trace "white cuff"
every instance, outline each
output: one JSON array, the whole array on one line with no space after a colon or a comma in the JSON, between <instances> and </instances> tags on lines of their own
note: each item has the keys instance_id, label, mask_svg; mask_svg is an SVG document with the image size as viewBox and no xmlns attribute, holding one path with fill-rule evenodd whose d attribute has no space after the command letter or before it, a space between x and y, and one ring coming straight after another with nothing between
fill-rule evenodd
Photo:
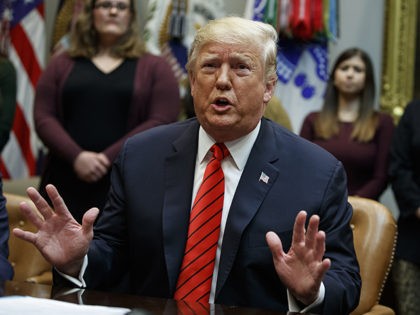
<instances>
[{"instance_id":1,"label":"white cuff","mask_svg":"<svg viewBox=\"0 0 420 315\"><path fill-rule=\"evenodd\" d=\"M85 255L81 269L79 273L78 278L73 277L65 274L61 272L57 269L56 270L59 274L80 288L85 288L86 286L85 280L83 278L84 274L88 264L88 257L89 256Z\"/></svg>"},{"instance_id":2,"label":"white cuff","mask_svg":"<svg viewBox=\"0 0 420 315\"><path fill-rule=\"evenodd\" d=\"M288 303L289 307L289 311L292 312L304 313L309 311L323 302L325 297L325 287L322 281L318 292L318 296L316 300L311 304L302 309L300 308L298 303L297 301L289 291L288 289L287 291Z\"/></svg>"}]
</instances>

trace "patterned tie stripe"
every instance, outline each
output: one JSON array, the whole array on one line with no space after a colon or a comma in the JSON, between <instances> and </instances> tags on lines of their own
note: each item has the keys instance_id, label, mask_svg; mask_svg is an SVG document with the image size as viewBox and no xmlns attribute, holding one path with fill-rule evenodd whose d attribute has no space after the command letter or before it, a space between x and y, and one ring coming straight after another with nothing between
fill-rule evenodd
<instances>
[{"instance_id":1,"label":"patterned tie stripe","mask_svg":"<svg viewBox=\"0 0 420 315\"><path fill-rule=\"evenodd\" d=\"M209 304L204 304L197 302L191 302L183 300L179 300L178 302L177 300L177 315L207 315L211 312Z\"/></svg>"},{"instance_id":2,"label":"patterned tie stripe","mask_svg":"<svg viewBox=\"0 0 420 315\"><path fill-rule=\"evenodd\" d=\"M197 193L191 212L187 243L186 248L175 295L175 299L179 300L196 301L207 303L209 298L215 257L220 230L221 217L223 208L224 192L224 177L221 165L221 160L230 154L224 144L214 144L210 150L213 152L213 156L208 163L204 174L202 183Z\"/></svg>"}]
</instances>

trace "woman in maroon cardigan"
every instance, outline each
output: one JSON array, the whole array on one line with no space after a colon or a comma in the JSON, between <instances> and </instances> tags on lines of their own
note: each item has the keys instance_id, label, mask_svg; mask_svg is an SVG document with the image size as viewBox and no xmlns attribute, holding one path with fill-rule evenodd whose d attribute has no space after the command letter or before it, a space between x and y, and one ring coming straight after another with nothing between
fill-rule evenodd
<instances>
[{"instance_id":1,"label":"woman in maroon cardigan","mask_svg":"<svg viewBox=\"0 0 420 315\"><path fill-rule=\"evenodd\" d=\"M300 135L324 148L331 153L343 163L348 177L348 194L373 199L378 199L387 186L387 172L389 157L389 150L394 127L392 119L389 115L375 110L375 88L373 66L369 56L363 51L357 48L351 48L341 53L334 65L328 82L322 111L310 113L305 119L301 129Z\"/></svg>"},{"instance_id":2,"label":"woman in maroon cardigan","mask_svg":"<svg viewBox=\"0 0 420 315\"><path fill-rule=\"evenodd\" d=\"M85 211L92 207L103 208L109 187L109 171L113 161L125 140L131 135L161 124L166 124L177 120L180 107L179 91L177 82L170 67L163 58L146 53L139 35L134 1L124 0L113 2L102 0L87 1L79 16L72 34L69 49L65 52L53 57L39 81L36 92L34 115L36 131L48 150L48 154L41 180L40 189L46 198L45 185L51 183L57 187L67 202L68 207L76 219L80 222Z\"/></svg>"}]
</instances>

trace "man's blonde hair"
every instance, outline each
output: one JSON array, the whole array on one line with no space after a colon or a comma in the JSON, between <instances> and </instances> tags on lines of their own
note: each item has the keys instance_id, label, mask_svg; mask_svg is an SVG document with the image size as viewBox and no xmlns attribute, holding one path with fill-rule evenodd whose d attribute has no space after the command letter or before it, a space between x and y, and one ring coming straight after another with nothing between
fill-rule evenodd
<instances>
[{"instance_id":1,"label":"man's blonde hair","mask_svg":"<svg viewBox=\"0 0 420 315\"><path fill-rule=\"evenodd\" d=\"M213 20L198 30L190 50L187 66L187 70L192 75L198 54L203 46L211 42L215 43L230 44L236 44L255 45L260 49L262 61L265 66L266 81L277 80L276 69L277 43L277 34L274 28L268 24L239 17L230 16L219 19Z\"/></svg>"}]
</instances>

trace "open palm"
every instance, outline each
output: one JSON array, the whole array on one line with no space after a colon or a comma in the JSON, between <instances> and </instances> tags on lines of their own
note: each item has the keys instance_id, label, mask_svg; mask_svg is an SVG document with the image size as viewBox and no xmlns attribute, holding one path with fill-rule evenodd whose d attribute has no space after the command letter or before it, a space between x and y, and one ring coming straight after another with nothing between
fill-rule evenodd
<instances>
[{"instance_id":1,"label":"open palm","mask_svg":"<svg viewBox=\"0 0 420 315\"><path fill-rule=\"evenodd\" d=\"M81 225L72 217L56 188L52 185L47 185L46 190L52 202L53 206L52 208L35 188L30 187L27 191L29 197L33 202L38 211L37 213L28 203L21 203L20 208L25 217L29 220L37 227L38 231L34 233L15 228L13 231L14 235L35 245L45 258L60 271L69 275L77 275L84 257L88 250L89 244L93 237L93 224L99 212L98 208L93 208L86 212Z\"/></svg>"},{"instance_id":2,"label":"open palm","mask_svg":"<svg viewBox=\"0 0 420 315\"><path fill-rule=\"evenodd\" d=\"M280 279L295 298L307 306L316 300L322 280L331 263L329 259L322 259L325 252L325 233L318 230L319 222L319 217L315 215L311 217L306 232L305 228L306 212L300 211L296 218L294 226L292 244L288 252L284 252L280 238L273 232L268 232L266 236L267 242L271 250L276 271Z\"/></svg>"}]
</instances>

